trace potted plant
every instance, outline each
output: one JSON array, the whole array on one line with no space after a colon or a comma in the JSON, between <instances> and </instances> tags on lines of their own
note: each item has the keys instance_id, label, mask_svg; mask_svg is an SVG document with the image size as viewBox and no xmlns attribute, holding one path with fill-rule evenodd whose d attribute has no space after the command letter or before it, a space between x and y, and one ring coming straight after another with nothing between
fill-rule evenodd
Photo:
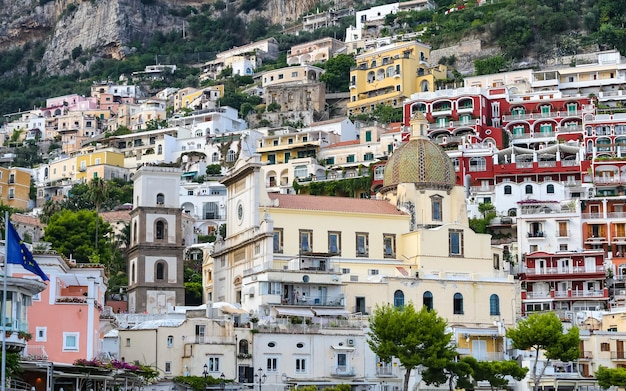
<instances>
[{"instance_id":1,"label":"potted plant","mask_svg":"<svg viewBox=\"0 0 626 391\"><path fill-rule=\"evenodd\" d=\"M25 341L29 341L32 339L32 335L29 332L25 331L20 331L18 332L18 336L20 339L24 339Z\"/></svg>"}]
</instances>

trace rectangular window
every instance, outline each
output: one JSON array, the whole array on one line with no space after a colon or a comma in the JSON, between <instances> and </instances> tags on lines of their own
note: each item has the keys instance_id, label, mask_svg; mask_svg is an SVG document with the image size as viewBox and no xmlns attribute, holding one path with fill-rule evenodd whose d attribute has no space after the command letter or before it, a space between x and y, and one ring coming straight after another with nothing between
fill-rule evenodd
<instances>
[{"instance_id":1,"label":"rectangular window","mask_svg":"<svg viewBox=\"0 0 626 391\"><path fill-rule=\"evenodd\" d=\"M442 221L442 201L440 197L432 197L431 200L432 213L432 217L433 221Z\"/></svg>"},{"instance_id":2,"label":"rectangular window","mask_svg":"<svg viewBox=\"0 0 626 391\"><path fill-rule=\"evenodd\" d=\"M600 344L601 350L602 351L610 351L610 344L606 342L604 342Z\"/></svg>"},{"instance_id":3,"label":"rectangular window","mask_svg":"<svg viewBox=\"0 0 626 391\"><path fill-rule=\"evenodd\" d=\"M274 253L282 253L283 251L283 229L281 228L276 228L275 230L274 228L273 239L273 249Z\"/></svg>"},{"instance_id":4,"label":"rectangular window","mask_svg":"<svg viewBox=\"0 0 626 391\"><path fill-rule=\"evenodd\" d=\"M352 163L355 162L355 155L348 155L346 160L348 163Z\"/></svg>"},{"instance_id":5,"label":"rectangular window","mask_svg":"<svg viewBox=\"0 0 626 391\"><path fill-rule=\"evenodd\" d=\"M372 132L370 131L366 131L365 134L365 141L367 142L371 142L372 140Z\"/></svg>"},{"instance_id":6,"label":"rectangular window","mask_svg":"<svg viewBox=\"0 0 626 391\"><path fill-rule=\"evenodd\" d=\"M171 362L165 362L165 367L164 372L167 373L171 373Z\"/></svg>"},{"instance_id":7,"label":"rectangular window","mask_svg":"<svg viewBox=\"0 0 626 391\"><path fill-rule=\"evenodd\" d=\"M451 229L449 232L449 256L463 256L464 245L463 240L463 231L459 230Z\"/></svg>"},{"instance_id":8,"label":"rectangular window","mask_svg":"<svg viewBox=\"0 0 626 391\"><path fill-rule=\"evenodd\" d=\"M356 256L361 257L367 257L368 255L368 249L369 245L368 240L368 233L356 233Z\"/></svg>"},{"instance_id":9,"label":"rectangular window","mask_svg":"<svg viewBox=\"0 0 626 391\"><path fill-rule=\"evenodd\" d=\"M568 235L568 223L563 221L562 222L558 222L558 231L559 237L567 237Z\"/></svg>"},{"instance_id":10,"label":"rectangular window","mask_svg":"<svg viewBox=\"0 0 626 391\"><path fill-rule=\"evenodd\" d=\"M295 362L295 372L298 373L306 373L306 359L302 358L297 358Z\"/></svg>"},{"instance_id":11,"label":"rectangular window","mask_svg":"<svg viewBox=\"0 0 626 391\"><path fill-rule=\"evenodd\" d=\"M218 357L209 357L208 360L208 371L211 372L220 372L220 358Z\"/></svg>"},{"instance_id":12,"label":"rectangular window","mask_svg":"<svg viewBox=\"0 0 626 391\"><path fill-rule=\"evenodd\" d=\"M277 358L272 357L268 357L267 359L266 372L276 372L277 370Z\"/></svg>"},{"instance_id":13,"label":"rectangular window","mask_svg":"<svg viewBox=\"0 0 626 391\"><path fill-rule=\"evenodd\" d=\"M47 342L47 327L36 327L35 341L38 342Z\"/></svg>"},{"instance_id":14,"label":"rectangular window","mask_svg":"<svg viewBox=\"0 0 626 391\"><path fill-rule=\"evenodd\" d=\"M377 269L369 269L368 271L368 275L377 275L379 274L379 270Z\"/></svg>"},{"instance_id":15,"label":"rectangular window","mask_svg":"<svg viewBox=\"0 0 626 391\"><path fill-rule=\"evenodd\" d=\"M79 350L79 333L75 332L64 332L63 335L63 351L66 352L70 351L74 352L78 352Z\"/></svg>"},{"instance_id":16,"label":"rectangular window","mask_svg":"<svg viewBox=\"0 0 626 391\"><path fill-rule=\"evenodd\" d=\"M312 250L312 231L308 230L300 230L300 238L299 247L301 252L311 252Z\"/></svg>"},{"instance_id":17,"label":"rectangular window","mask_svg":"<svg viewBox=\"0 0 626 391\"><path fill-rule=\"evenodd\" d=\"M126 347L130 347L131 345L131 340L130 338L126 338Z\"/></svg>"},{"instance_id":18,"label":"rectangular window","mask_svg":"<svg viewBox=\"0 0 626 391\"><path fill-rule=\"evenodd\" d=\"M384 258L395 258L395 245L396 245L395 241L396 239L395 234L383 234L384 254Z\"/></svg>"},{"instance_id":19,"label":"rectangular window","mask_svg":"<svg viewBox=\"0 0 626 391\"><path fill-rule=\"evenodd\" d=\"M168 336L167 339L167 347L169 348L173 347L173 336Z\"/></svg>"},{"instance_id":20,"label":"rectangular window","mask_svg":"<svg viewBox=\"0 0 626 391\"><path fill-rule=\"evenodd\" d=\"M350 269L348 268L342 268L342 274L348 274L350 273Z\"/></svg>"},{"instance_id":21,"label":"rectangular window","mask_svg":"<svg viewBox=\"0 0 626 391\"><path fill-rule=\"evenodd\" d=\"M340 254L341 252L341 234L342 233L338 232L329 231L328 234L328 246L329 244L328 252L334 254Z\"/></svg>"}]
</instances>

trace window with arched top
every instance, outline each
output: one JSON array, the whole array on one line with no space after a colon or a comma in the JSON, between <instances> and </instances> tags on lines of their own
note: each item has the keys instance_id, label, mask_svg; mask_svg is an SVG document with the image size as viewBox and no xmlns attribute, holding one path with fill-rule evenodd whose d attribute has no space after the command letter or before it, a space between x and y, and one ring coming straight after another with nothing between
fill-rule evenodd
<instances>
[{"instance_id":1,"label":"window with arched top","mask_svg":"<svg viewBox=\"0 0 626 391\"><path fill-rule=\"evenodd\" d=\"M504 194L507 195L511 195L512 193L512 186L510 185L505 185L504 188Z\"/></svg>"},{"instance_id":2,"label":"window with arched top","mask_svg":"<svg viewBox=\"0 0 626 391\"><path fill-rule=\"evenodd\" d=\"M157 154L161 154L163 153L163 149L162 145L158 145L157 148Z\"/></svg>"},{"instance_id":3,"label":"window with arched top","mask_svg":"<svg viewBox=\"0 0 626 391\"><path fill-rule=\"evenodd\" d=\"M491 316L500 315L500 309L499 296L496 294L492 294L490 297L490 314Z\"/></svg>"},{"instance_id":4,"label":"window with arched top","mask_svg":"<svg viewBox=\"0 0 626 391\"><path fill-rule=\"evenodd\" d=\"M423 306L427 308L429 311L433 309L433 296L431 292L430 291L426 291L423 295Z\"/></svg>"},{"instance_id":5,"label":"window with arched top","mask_svg":"<svg viewBox=\"0 0 626 391\"><path fill-rule=\"evenodd\" d=\"M555 193L555 189L553 184L548 184L546 188L546 190L548 194L552 194Z\"/></svg>"},{"instance_id":6,"label":"window with arched top","mask_svg":"<svg viewBox=\"0 0 626 391\"><path fill-rule=\"evenodd\" d=\"M529 184L525 186L525 194L533 194L533 186Z\"/></svg>"},{"instance_id":7,"label":"window with arched top","mask_svg":"<svg viewBox=\"0 0 626 391\"><path fill-rule=\"evenodd\" d=\"M453 313L456 314L462 314L464 313L463 306L463 295L460 293L455 293L453 299Z\"/></svg>"},{"instance_id":8,"label":"window with arched top","mask_svg":"<svg viewBox=\"0 0 626 391\"><path fill-rule=\"evenodd\" d=\"M219 154L217 152L213 152L212 157L212 162L219 162Z\"/></svg>"},{"instance_id":9,"label":"window with arched top","mask_svg":"<svg viewBox=\"0 0 626 391\"><path fill-rule=\"evenodd\" d=\"M155 239L157 240L161 240L165 239L166 233L166 225L164 221L160 220L156 222L155 227Z\"/></svg>"},{"instance_id":10,"label":"window with arched top","mask_svg":"<svg viewBox=\"0 0 626 391\"><path fill-rule=\"evenodd\" d=\"M239 341L239 354L248 354L249 352L249 342L245 339L243 339Z\"/></svg>"},{"instance_id":11,"label":"window with arched top","mask_svg":"<svg viewBox=\"0 0 626 391\"><path fill-rule=\"evenodd\" d=\"M399 308L405 307L404 306L404 293L400 290L396 290L394 293L394 307Z\"/></svg>"},{"instance_id":12,"label":"window with arched top","mask_svg":"<svg viewBox=\"0 0 626 391\"><path fill-rule=\"evenodd\" d=\"M229 150L227 154L227 156L226 161L231 162L235 161L236 159L236 152L232 150Z\"/></svg>"},{"instance_id":13,"label":"window with arched top","mask_svg":"<svg viewBox=\"0 0 626 391\"><path fill-rule=\"evenodd\" d=\"M165 278L165 271L166 267L165 262L161 261L158 261L155 266L156 270L155 271L155 277L157 281L163 281Z\"/></svg>"},{"instance_id":14,"label":"window with arched top","mask_svg":"<svg viewBox=\"0 0 626 391\"><path fill-rule=\"evenodd\" d=\"M165 198L163 193L158 193L156 197L156 201L157 205L164 205L164 198Z\"/></svg>"}]
</instances>

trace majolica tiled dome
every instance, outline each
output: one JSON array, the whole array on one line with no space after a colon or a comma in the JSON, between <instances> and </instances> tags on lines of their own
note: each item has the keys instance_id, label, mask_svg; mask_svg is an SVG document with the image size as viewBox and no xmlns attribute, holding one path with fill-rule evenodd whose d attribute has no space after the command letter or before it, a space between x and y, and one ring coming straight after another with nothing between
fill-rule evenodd
<instances>
[{"instance_id":1,"label":"majolica tiled dome","mask_svg":"<svg viewBox=\"0 0 626 391\"><path fill-rule=\"evenodd\" d=\"M450 158L442 149L427 138L422 136L413 137L407 142L396 150L390 157L385 167L383 185L383 189L389 189L394 187L401 183L414 183L420 188L438 189L445 188L449 189L455 185L456 181L454 168Z\"/></svg>"}]
</instances>

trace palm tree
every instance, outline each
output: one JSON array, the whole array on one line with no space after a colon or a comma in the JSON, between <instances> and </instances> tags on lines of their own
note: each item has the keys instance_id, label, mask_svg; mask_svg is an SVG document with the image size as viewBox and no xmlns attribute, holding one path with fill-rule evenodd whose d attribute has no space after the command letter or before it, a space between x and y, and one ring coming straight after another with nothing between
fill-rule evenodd
<instances>
[{"instance_id":1,"label":"palm tree","mask_svg":"<svg viewBox=\"0 0 626 391\"><path fill-rule=\"evenodd\" d=\"M107 192L107 185L105 181L98 177L94 177L89 183L89 197L90 201L94 203L96 210L95 251L99 250L98 249L98 240L99 212L100 207L103 201L106 200Z\"/></svg>"}]
</instances>

